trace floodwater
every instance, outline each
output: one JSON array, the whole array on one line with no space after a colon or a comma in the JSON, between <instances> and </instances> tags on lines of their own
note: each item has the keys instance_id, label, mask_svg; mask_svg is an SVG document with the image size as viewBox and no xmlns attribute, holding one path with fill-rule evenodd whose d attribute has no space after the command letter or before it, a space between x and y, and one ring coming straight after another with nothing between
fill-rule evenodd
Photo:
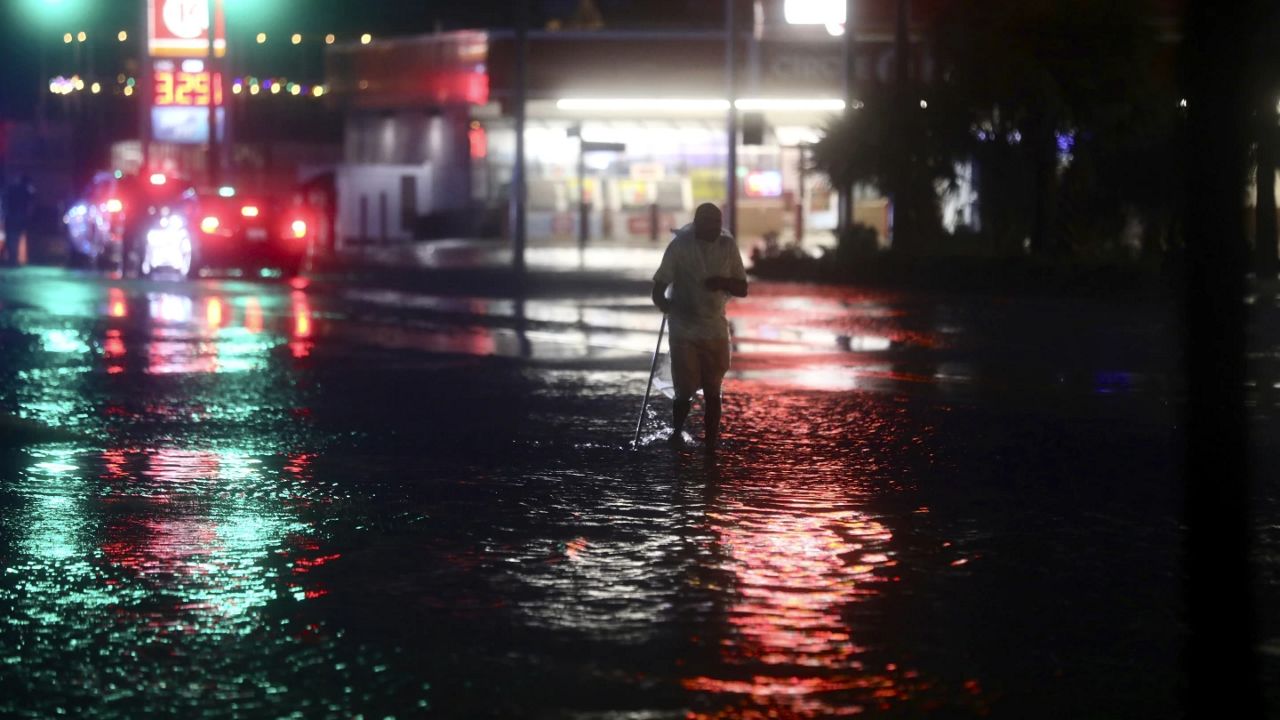
<instances>
[{"instance_id":1,"label":"floodwater","mask_svg":"<svg viewBox=\"0 0 1280 720\"><path fill-rule=\"evenodd\" d=\"M667 445L666 398L655 398L639 449L629 447L659 319L642 292L508 300L299 283L117 281L30 268L0 277L0 410L55 428L0 452L0 715L23 717L547 717L551 718L1176 717L1179 711L1180 592L1177 316L1158 303L1114 304L1073 300L932 297L764 284L731 306L736 341L721 452L703 453L696 409L686 448ZM1266 344L1255 356L1254 408L1268 423L1276 411L1277 348ZM1265 578L1280 575L1273 498L1260 519Z\"/></svg>"}]
</instances>

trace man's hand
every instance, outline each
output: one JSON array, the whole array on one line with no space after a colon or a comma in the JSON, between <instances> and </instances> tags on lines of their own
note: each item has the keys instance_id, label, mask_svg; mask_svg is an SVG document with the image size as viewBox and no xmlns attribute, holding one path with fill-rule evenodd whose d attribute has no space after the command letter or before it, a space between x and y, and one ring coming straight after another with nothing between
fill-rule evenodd
<instances>
[{"instance_id":1,"label":"man's hand","mask_svg":"<svg viewBox=\"0 0 1280 720\"><path fill-rule=\"evenodd\" d=\"M704 282L704 287L710 291L722 291L738 297L746 297L747 293L747 281L738 278L724 277L709 277Z\"/></svg>"},{"instance_id":2,"label":"man's hand","mask_svg":"<svg viewBox=\"0 0 1280 720\"><path fill-rule=\"evenodd\" d=\"M669 314L670 310L670 302L665 296L667 285L666 283L655 282L651 295L652 300L655 306L664 314Z\"/></svg>"}]
</instances>

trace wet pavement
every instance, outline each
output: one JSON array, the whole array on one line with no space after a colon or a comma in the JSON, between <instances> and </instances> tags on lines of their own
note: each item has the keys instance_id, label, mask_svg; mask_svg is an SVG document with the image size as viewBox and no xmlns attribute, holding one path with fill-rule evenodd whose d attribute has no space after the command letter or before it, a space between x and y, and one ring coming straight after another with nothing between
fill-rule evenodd
<instances>
[{"instance_id":1,"label":"wet pavement","mask_svg":"<svg viewBox=\"0 0 1280 720\"><path fill-rule=\"evenodd\" d=\"M0 411L52 427L0 451L0 716L733 718L914 717L1178 717L1181 637L1177 316L1161 303L909 295L765 283L731 306L736 341L723 450L711 457L696 441L679 450L665 443L665 397L654 403L639 450L629 446L659 318L640 293L490 298L326 284L209 280L187 283L112 280L38 268L0 275ZM1255 343L1251 404L1262 435L1280 408L1280 346L1268 329ZM1258 502L1263 607L1280 597L1280 516L1269 477ZM1270 658L1280 649L1273 615L1263 628Z\"/></svg>"}]
</instances>

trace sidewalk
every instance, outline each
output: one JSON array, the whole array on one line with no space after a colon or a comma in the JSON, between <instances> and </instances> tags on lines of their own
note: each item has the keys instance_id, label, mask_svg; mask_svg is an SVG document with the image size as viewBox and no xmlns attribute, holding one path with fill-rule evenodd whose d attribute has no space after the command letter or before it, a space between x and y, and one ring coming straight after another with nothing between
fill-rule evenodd
<instances>
[{"instance_id":1,"label":"sidewalk","mask_svg":"<svg viewBox=\"0 0 1280 720\"><path fill-rule=\"evenodd\" d=\"M652 274L659 264L666 244L588 247L583 254L573 245L539 243L526 249L526 272L522 279L512 269L512 249L506 240L450 239L381 246L360 246L345 248L331 257L313 259L308 276L318 283L365 284L399 289L428 290L442 294L463 294L500 297L519 295L553 296L648 293Z\"/></svg>"}]
</instances>

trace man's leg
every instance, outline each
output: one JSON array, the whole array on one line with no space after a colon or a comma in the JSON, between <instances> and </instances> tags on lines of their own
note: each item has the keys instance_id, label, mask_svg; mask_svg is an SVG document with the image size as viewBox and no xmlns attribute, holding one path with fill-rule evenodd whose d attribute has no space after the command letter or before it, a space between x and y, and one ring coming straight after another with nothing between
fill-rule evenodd
<instances>
[{"instance_id":1,"label":"man's leg","mask_svg":"<svg viewBox=\"0 0 1280 720\"><path fill-rule=\"evenodd\" d=\"M722 410L721 389L717 386L713 388L704 388L704 401L705 405L704 422L704 442L709 449L713 449L718 445Z\"/></svg>"},{"instance_id":2,"label":"man's leg","mask_svg":"<svg viewBox=\"0 0 1280 720\"><path fill-rule=\"evenodd\" d=\"M704 418L705 443L708 449L715 449L719 442L722 411L722 382L730 364L730 344L726 341L710 341L704 350L704 356L701 364L703 372L702 385L704 392L705 413Z\"/></svg>"},{"instance_id":3,"label":"man's leg","mask_svg":"<svg viewBox=\"0 0 1280 720\"><path fill-rule=\"evenodd\" d=\"M697 388L697 383L700 373L696 348L687 341L672 338L669 346L674 396L673 403L673 428L672 441L681 440L683 427L692 408L692 397Z\"/></svg>"},{"instance_id":4,"label":"man's leg","mask_svg":"<svg viewBox=\"0 0 1280 720\"><path fill-rule=\"evenodd\" d=\"M692 402L690 399L680 399L678 398L673 401L673 437L677 437L681 434L682 429L691 410Z\"/></svg>"}]
</instances>

